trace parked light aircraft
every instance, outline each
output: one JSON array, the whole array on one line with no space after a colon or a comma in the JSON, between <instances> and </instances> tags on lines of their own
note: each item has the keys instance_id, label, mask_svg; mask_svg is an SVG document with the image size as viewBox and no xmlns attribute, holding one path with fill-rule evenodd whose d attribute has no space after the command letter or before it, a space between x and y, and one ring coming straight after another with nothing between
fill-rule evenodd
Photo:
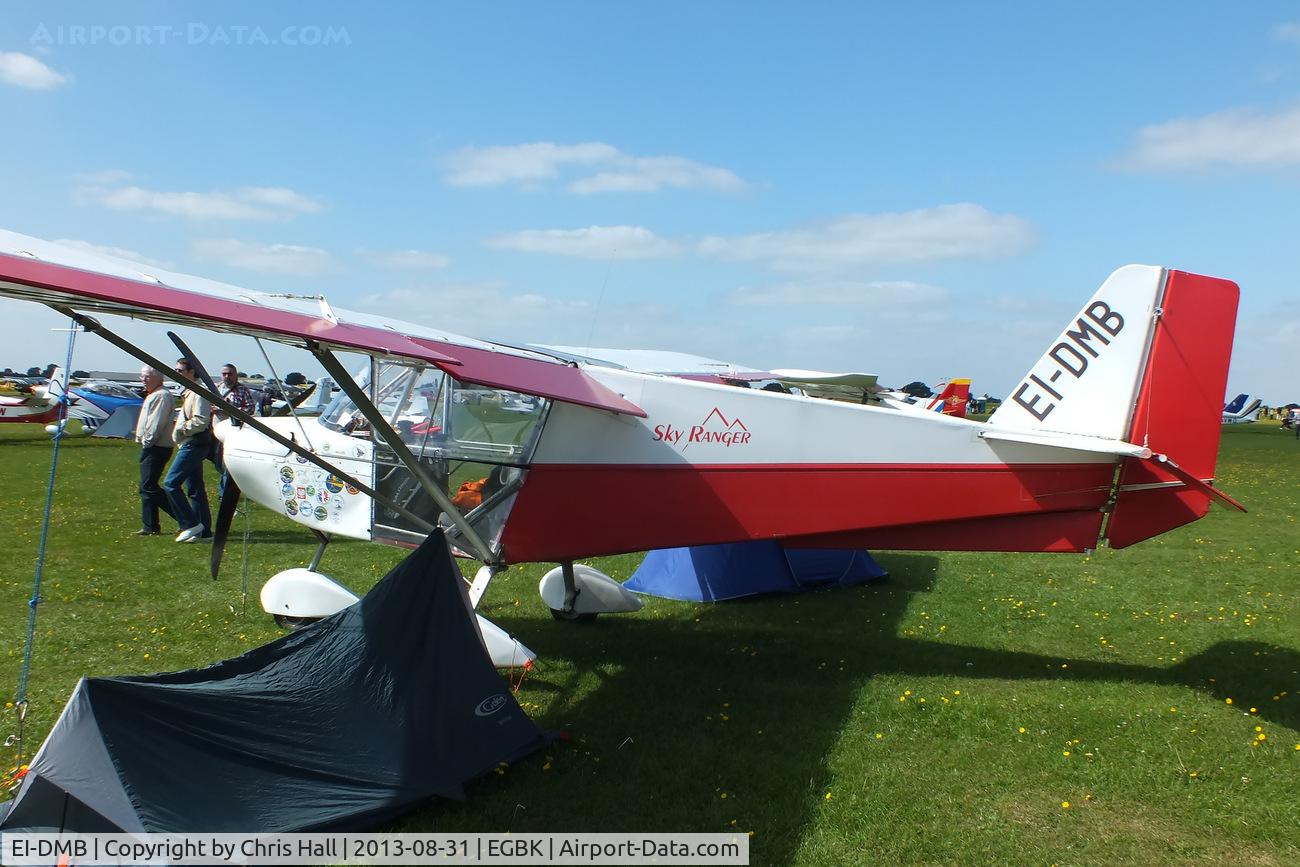
<instances>
[{"instance_id":1,"label":"parked light aircraft","mask_svg":"<svg viewBox=\"0 0 1300 867\"><path fill-rule=\"evenodd\" d=\"M311 565L272 588L271 608L292 614L295 582L325 580L314 571L332 535L410 546L437 529L483 564L469 590L475 605L497 571L517 562L553 562L539 590L558 618L575 619L638 607L638 601L600 573L574 564L580 558L658 548L766 539L794 547L1059 552L1128 546L1202 517L1212 499L1242 508L1212 485L1239 288L1227 280L1134 264L1115 271L1071 319L986 423L880 403L853 403L640 370L617 359L481 341L390 319L335 309L326 300L259 293L0 231L0 295L46 304L165 374L172 370L91 316L115 314L279 341L311 351L343 392L318 419L252 417L219 400L210 384L185 382L235 419L218 426L231 476L246 495L316 532L323 543ZM770 371L752 377L790 381L839 377L868 393L875 377ZM337 352L366 355L367 373L358 381L348 374Z\"/></svg>"},{"instance_id":2,"label":"parked light aircraft","mask_svg":"<svg viewBox=\"0 0 1300 867\"><path fill-rule=\"evenodd\" d=\"M132 437L143 399L139 393L120 383L102 379L91 379L67 385L68 397L65 419L80 421L84 431L108 437ZM64 371L56 367L44 392L45 396L52 401L57 401L63 392Z\"/></svg>"},{"instance_id":3,"label":"parked light aircraft","mask_svg":"<svg viewBox=\"0 0 1300 867\"><path fill-rule=\"evenodd\" d=\"M57 403L41 395L31 394L0 394L0 423L48 423L56 421L59 416L59 407Z\"/></svg>"},{"instance_id":4,"label":"parked light aircraft","mask_svg":"<svg viewBox=\"0 0 1300 867\"><path fill-rule=\"evenodd\" d=\"M1263 407L1262 399L1243 393L1238 395L1223 407L1221 419L1223 424L1240 424L1256 422Z\"/></svg>"},{"instance_id":5,"label":"parked light aircraft","mask_svg":"<svg viewBox=\"0 0 1300 867\"><path fill-rule=\"evenodd\" d=\"M926 398L919 398L900 391L891 391L878 394L875 397L883 402L892 402L921 407L926 411L965 418L971 383L970 379L956 378L949 381L940 383L934 387L936 394Z\"/></svg>"}]
</instances>

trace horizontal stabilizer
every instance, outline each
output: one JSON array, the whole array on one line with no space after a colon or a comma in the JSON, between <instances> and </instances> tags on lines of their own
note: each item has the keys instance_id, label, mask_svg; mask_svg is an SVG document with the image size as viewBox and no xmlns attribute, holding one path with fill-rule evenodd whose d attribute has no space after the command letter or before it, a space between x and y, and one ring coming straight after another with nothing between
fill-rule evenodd
<instances>
[{"instance_id":1,"label":"horizontal stabilizer","mask_svg":"<svg viewBox=\"0 0 1300 867\"><path fill-rule=\"evenodd\" d=\"M985 439L1051 447L1056 448L1146 459L1151 457L1151 449L1119 440L1107 440L1089 436L992 430L980 431L980 437Z\"/></svg>"}]
</instances>

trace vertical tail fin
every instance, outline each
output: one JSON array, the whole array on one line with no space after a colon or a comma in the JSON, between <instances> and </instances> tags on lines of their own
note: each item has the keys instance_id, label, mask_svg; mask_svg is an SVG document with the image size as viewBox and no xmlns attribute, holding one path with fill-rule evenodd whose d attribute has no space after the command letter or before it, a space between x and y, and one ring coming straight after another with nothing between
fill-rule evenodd
<instances>
[{"instance_id":1,"label":"vertical tail fin","mask_svg":"<svg viewBox=\"0 0 1300 867\"><path fill-rule=\"evenodd\" d=\"M1124 441L1147 448L1159 459L1124 458L1106 533L1113 547L1123 547L1197 519L1205 514L1213 490L1184 480L1212 481L1221 429L1222 401L1231 353L1239 291L1236 284L1224 280L1136 264L1115 271L990 418L987 424L1022 431L1069 434Z\"/></svg>"},{"instance_id":2,"label":"vertical tail fin","mask_svg":"<svg viewBox=\"0 0 1300 867\"><path fill-rule=\"evenodd\" d=\"M926 406L926 410L964 418L966 414L966 408L970 393L971 379L951 379L938 394L930 399Z\"/></svg>"},{"instance_id":3,"label":"vertical tail fin","mask_svg":"<svg viewBox=\"0 0 1300 867\"><path fill-rule=\"evenodd\" d=\"M64 394L63 379L63 369L59 366L55 366L52 371L46 386L46 392L47 396L53 399L57 399Z\"/></svg>"},{"instance_id":4,"label":"vertical tail fin","mask_svg":"<svg viewBox=\"0 0 1300 867\"><path fill-rule=\"evenodd\" d=\"M1063 331L990 418L987 424L1021 430L1093 436L1113 440L1128 439L1137 395L1144 374L1155 318L1165 288L1166 272L1158 267L1131 265L1115 271Z\"/></svg>"}]
</instances>

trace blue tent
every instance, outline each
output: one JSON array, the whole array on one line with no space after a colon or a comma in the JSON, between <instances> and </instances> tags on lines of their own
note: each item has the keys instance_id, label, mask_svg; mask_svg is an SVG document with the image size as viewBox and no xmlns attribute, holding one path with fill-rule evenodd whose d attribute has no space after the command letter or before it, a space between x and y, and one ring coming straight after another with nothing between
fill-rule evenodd
<instances>
[{"instance_id":1,"label":"blue tent","mask_svg":"<svg viewBox=\"0 0 1300 867\"><path fill-rule=\"evenodd\" d=\"M689 601L720 601L765 593L798 592L822 587L855 585L884 577L886 573L865 550L856 550L784 548L774 540L649 551L641 566L623 586L637 593Z\"/></svg>"}]
</instances>

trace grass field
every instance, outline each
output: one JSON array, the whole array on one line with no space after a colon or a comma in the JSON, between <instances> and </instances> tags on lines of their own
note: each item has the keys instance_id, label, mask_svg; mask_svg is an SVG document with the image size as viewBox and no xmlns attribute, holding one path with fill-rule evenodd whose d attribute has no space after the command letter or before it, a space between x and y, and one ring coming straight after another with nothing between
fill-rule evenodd
<instances>
[{"instance_id":1,"label":"grass field","mask_svg":"<svg viewBox=\"0 0 1300 867\"><path fill-rule=\"evenodd\" d=\"M648 600L644 611L583 626L553 622L535 593L542 566L514 568L498 577L480 610L541 654L517 697L543 726L570 731L573 739L473 785L467 803L435 802L404 819L398 830L529 831L752 831L752 863L1300 864L1300 443L1271 423L1225 428L1218 484L1252 508L1249 516L1213 509L1206 519L1133 548L1090 556L878 553L893 580L881 586L709 605ZM270 573L307 562L315 546L306 531L261 508L251 510L246 561L238 517L221 580L207 577L208 546L174 544L168 536L137 539L136 448L120 442L74 439L64 443L29 693L28 758L49 729L79 677L191 668L233 655L281 634L257 606L256 591ZM0 576L0 688L10 697L18 682L51 445L38 426L8 426L0 432L0 518L5 550ZM331 546L321 568L361 592L402 556L394 549L342 541ZM639 557L592 561L622 580ZM11 707L0 718L0 737L17 730ZM245 562L249 600L240 595Z\"/></svg>"}]
</instances>

